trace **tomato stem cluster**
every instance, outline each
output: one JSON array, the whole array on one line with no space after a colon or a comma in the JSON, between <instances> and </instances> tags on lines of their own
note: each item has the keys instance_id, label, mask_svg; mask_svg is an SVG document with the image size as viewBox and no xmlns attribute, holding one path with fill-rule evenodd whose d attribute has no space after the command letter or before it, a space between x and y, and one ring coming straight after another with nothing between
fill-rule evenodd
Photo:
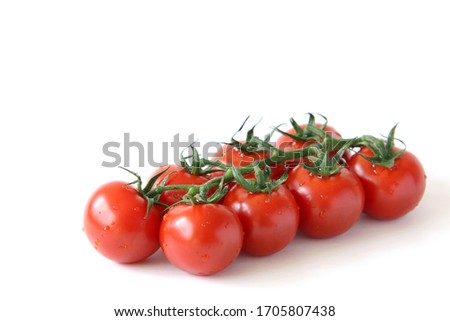
<instances>
[{"instance_id":1,"label":"tomato stem cluster","mask_svg":"<svg viewBox=\"0 0 450 321\"><path fill-rule=\"evenodd\" d=\"M247 133L245 142L241 143L232 137L229 147L238 149L245 152L265 152L268 156L263 159L256 160L249 165L241 167L225 164L217 160L212 160L201 158L196 148L191 146L192 155L188 157L181 156L181 166L192 175L205 175L217 172L223 172L222 176L213 178L202 184L198 185L183 184L177 185L165 185L168 176L158 185L154 186L156 181L168 168L151 178L143 189L140 176L130 171L137 179L130 184L137 183L138 192L149 202L149 210L153 203L169 207L159 201L159 197L164 191L179 190L187 191L180 203L216 203L229 191L227 183L236 182L244 188L251 192L262 192L269 193L283 183L287 178L287 172L275 181L270 178L272 166L294 160L302 160L301 165L313 174L323 177L338 174L346 165L346 161L343 157L344 153L349 149L356 153L360 147L368 147L373 153L372 157L361 155L374 164L386 167L392 167L395 159L399 157L405 149L394 151L396 125L391 130L386 140L367 135L346 139L333 136L326 132L327 120L323 115L325 122L319 127L315 122L314 114L309 114L310 118L305 128L301 128L293 118L289 119L296 134L284 132L277 127L263 139L254 135L254 126ZM275 130L291 138L308 143L301 148L293 150L285 150L274 147L269 141ZM253 174L255 179L245 178L249 174ZM216 189L212 195L208 196L209 191ZM248 118L247 118L239 130L241 130Z\"/></svg>"}]
</instances>

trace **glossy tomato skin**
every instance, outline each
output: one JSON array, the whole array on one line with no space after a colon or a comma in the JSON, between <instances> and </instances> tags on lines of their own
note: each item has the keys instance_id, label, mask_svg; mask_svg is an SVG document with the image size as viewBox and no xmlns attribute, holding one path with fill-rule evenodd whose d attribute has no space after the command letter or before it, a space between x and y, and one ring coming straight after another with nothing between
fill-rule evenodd
<instances>
[{"instance_id":1,"label":"glossy tomato skin","mask_svg":"<svg viewBox=\"0 0 450 321\"><path fill-rule=\"evenodd\" d=\"M136 189L128 185L124 182L114 181L105 184L100 187L93 193L88 202L85 210L84 219L84 230L90 242L99 253L112 260L121 263L131 263L143 260L150 256L159 249L160 210L154 206L151 210L146 219L147 207L147 202L139 194Z\"/></svg>"},{"instance_id":2,"label":"glossy tomato skin","mask_svg":"<svg viewBox=\"0 0 450 321\"><path fill-rule=\"evenodd\" d=\"M224 199L223 204L229 208L238 215L243 227L244 233L243 252L256 256L263 256L275 253L286 247L292 240L295 236L298 229L299 219L299 210L296 202L290 191L282 184L269 195L265 193L251 193L240 186L236 184L228 193Z\"/></svg>"},{"instance_id":3,"label":"glossy tomato skin","mask_svg":"<svg viewBox=\"0 0 450 321\"><path fill-rule=\"evenodd\" d=\"M166 166L160 167L154 171L151 177L165 170L166 170L156 181L154 187L160 184L166 176L170 175L164 185L181 185L185 184L194 185L200 185L208 181L208 177L197 175L193 175L188 172L180 166L174 164L170 164L168 170ZM168 205L172 205L180 201L187 192L186 190L170 190L162 193L159 201L163 203Z\"/></svg>"},{"instance_id":4,"label":"glossy tomato skin","mask_svg":"<svg viewBox=\"0 0 450 321\"><path fill-rule=\"evenodd\" d=\"M364 192L363 187L358 177L352 172L346 168L341 169L339 173L326 177L321 177L311 173L301 166L297 166L292 170L286 183L287 186L294 196L300 209L300 221L299 228L306 235L315 238L327 238L339 235L351 228L358 220L362 212L364 204Z\"/></svg>"},{"instance_id":5,"label":"glossy tomato skin","mask_svg":"<svg viewBox=\"0 0 450 321\"><path fill-rule=\"evenodd\" d=\"M276 147L282 150L295 150L300 149L312 144L314 142L308 141L296 140L287 136L283 135L279 137L276 143ZM341 134L333 127L327 125L324 130L327 133L333 137L342 138ZM286 166L291 169L300 164L303 161L300 159L294 159L286 162ZM347 160L351 157L350 153L347 149L342 157ZM295 135L295 129L291 128L286 132L290 134ZM321 128L324 124L315 124L316 128ZM303 129L306 129L307 124L303 124L299 126Z\"/></svg>"},{"instance_id":6,"label":"glossy tomato skin","mask_svg":"<svg viewBox=\"0 0 450 321\"><path fill-rule=\"evenodd\" d=\"M194 205L180 204L172 208L164 215L160 231L160 237L161 247L164 253L170 262L179 268L187 272L198 275L210 275L218 272L224 269L232 263L238 256L242 247L243 237L243 233L242 226L236 214L223 205L217 204L200 204Z\"/></svg>"},{"instance_id":7,"label":"glossy tomato skin","mask_svg":"<svg viewBox=\"0 0 450 321\"><path fill-rule=\"evenodd\" d=\"M426 185L426 177L424 169L417 157L408 151L405 151L401 156L396 159L392 168L388 168L373 164L356 153L349 162L350 169L358 175L364 187L366 198L364 212L371 217L381 220L388 220L397 218L406 214L415 208L420 201L424 193ZM364 147L358 153L368 156L373 156L373 153L368 148ZM394 151L398 151L397 147Z\"/></svg>"},{"instance_id":8,"label":"glossy tomato skin","mask_svg":"<svg viewBox=\"0 0 450 321\"><path fill-rule=\"evenodd\" d=\"M233 165L236 167L244 167L249 165L253 162L259 160L263 160L269 157L270 153L264 151L252 152L243 151L235 147L228 145L224 145L221 152L217 154L217 159L222 163L230 166ZM281 177L285 171L285 167L284 164L278 164L271 166L272 173L271 177L274 179L277 179ZM220 176L222 173L217 173L212 176Z\"/></svg>"}]
</instances>

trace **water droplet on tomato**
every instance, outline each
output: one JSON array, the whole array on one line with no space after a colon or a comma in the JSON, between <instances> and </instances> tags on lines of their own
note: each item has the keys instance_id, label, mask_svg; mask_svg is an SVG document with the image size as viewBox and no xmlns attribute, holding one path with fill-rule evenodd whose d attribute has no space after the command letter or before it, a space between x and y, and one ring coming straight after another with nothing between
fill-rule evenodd
<instances>
[{"instance_id":1,"label":"water droplet on tomato","mask_svg":"<svg viewBox=\"0 0 450 321\"><path fill-rule=\"evenodd\" d=\"M103 230L104 232L108 232L110 230L110 226L104 226Z\"/></svg>"},{"instance_id":2,"label":"water droplet on tomato","mask_svg":"<svg viewBox=\"0 0 450 321\"><path fill-rule=\"evenodd\" d=\"M124 250L128 249L128 245L124 244L125 245L120 245L119 248L123 250Z\"/></svg>"},{"instance_id":3,"label":"water droplet on tomato","mask_svg":"<svg viewBox=\"0 0 450 321\"><path fill-rule=\"evenodd\" d=\"M201 255L202 262L203 261L207 261L209 259L209 255L208 254L205 254Z\"/></svg>"},{"instance_id":4,"label":"water droplet on tomato","mask_svg":"<svg viewBox=\"0 0 450 321\"><path fill-rule=\"evenodd\" d=\"M376 164L372 164L371 167L372 165L372 172L376 175L378 175L377 166Z\"/></svg>"},{"instance_id":5,"label":"water droplet on tomato","mask_svg":"<svg viewBox=\"0 0 450 321\"><path fill-rule=\"evenodd\" d=\"M134 207L134 211L136 212L140 210L139 209L138 207Z\"/></svg>"},{"instance_id":6,"label":"water droplet on tomato","mask_svg":"<svg viewBox=\"0 0 450 321\"><path fill-rule=\"evenodd\" d=\"M165 248L167 248L168 244L166 243L164 243L163 246Z\"/></svg>"},{"instance_id":7,"label":"water droplet on tomato","mask_svg":"<svg viewBox=\"0 0 450 321\"><path fill-rule=\"evenodd\" d=\"M114 210L118 210L119 208L119 206L115 204L110 207Z\"/></svg>"},{"instance_id":8,"label":"water droplet on tomato","mask_svg":"<svg viewBox=\"0 0 450 321\"><path fill-rule=\"evenodd\" d=\"M321 218L324 218L325 216L325 211L323 210L321 210L319 214L320 219Z\"/></svg>"},{"instance_id":9,"label":"water droplet on tomato","mask_svg":"<svg viewBox=\"0 0 450 321\"><path fill-rule=\"evenodd\" d=\"M321 197L319 198L323 200L327 198L329 196L322 194L321 193L319 197Z\"/></svg>"},{"instance_id":10,"label":"water droplet on tomato","mask_svg":"<svg viewBox=\"0 0 450 321\"><path fill-rule=\"evenodd\" d=\"M167 230L166 226L165 228L164 226L163 231L166 232Z\"/></svg>"},{"instance_id":11,"label":"water droplet on tomato","mask_svg":"<svg viewBox=\"0 0 450 321\"><path fill-rule=\"evenodd\" d=\"M95 243L94 247L96 248L94 249L98 249L98 247L100 244L100 240L98 239L96 239L94 243Z\"/></svg>"}]
</instances>

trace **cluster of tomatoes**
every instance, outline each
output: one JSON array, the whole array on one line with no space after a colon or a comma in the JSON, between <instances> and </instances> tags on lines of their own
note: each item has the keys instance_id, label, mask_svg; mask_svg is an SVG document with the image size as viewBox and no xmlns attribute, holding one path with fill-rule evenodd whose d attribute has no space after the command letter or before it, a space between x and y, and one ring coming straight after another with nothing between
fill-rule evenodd
<instances>
[{"instance_id":1,"label":"cluster of tomatoes","mask_svg":"<svg viewBox=\"0 0 450 321\"><path fill-rule=\"evenodd\" d=\"M343 139L335 129L326 124L316 124L312 114L309 122L301 125L291 120L293 128L286 132L278 130L282 135L274 146L253 135L253 129L248 133L246 142L239 142L233 139L216 158L210 160L202 159L195 152L190 165L184 160L182 164L157 168L143 189L141 177L131 184L115 181L104 184L93 193L87 204L84 216L84 230L95 249L109 259L122 263L132 263L146 259L161 248L168 260L180 269L199 275L209 275L225 269L243 252L255 256L265 256L278 252L287 246L299 231L312 238L328 238L340 235L352 227L363 213L380 220L390 220L405 215L417 206L425 190L426 178L422 165L412 153L394 146L394 128L385 140L366 135L351 139Z\"/></svg>"}]
</instances>

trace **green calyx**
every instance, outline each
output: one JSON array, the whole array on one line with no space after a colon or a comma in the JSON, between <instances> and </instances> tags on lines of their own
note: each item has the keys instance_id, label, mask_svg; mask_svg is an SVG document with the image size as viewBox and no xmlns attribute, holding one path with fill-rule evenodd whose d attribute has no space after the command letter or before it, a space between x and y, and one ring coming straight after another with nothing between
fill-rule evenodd
<instances>
[{"instance_id":1,"label":"green calyx","mask_svg":"<svg viewBox=\"0 0 450 321\"><path fill-rule=\"evenodd\" d=\"M222 163L212 161L202 158L195 147L191 145L190 148L192 154L187 156L181 155L180 165L182 166L184 170L193 175L201 176L216 172L222 172L224 171Z\"/></svg>"},{"instance_id":2,"label":"green calyx","mask_svg":"<svg viewBox=\"0 0 450 321\"><path fill-rule=\"evenodd\" d=\"M259 138L259 137L254 135L254 130L257 125L255 125L249 130L247 132L245 141L243 143L235 139L236 134L242 130L246 123L249 118L248 116L244 122L238 130L232 137L230 143L227 143L227 145L237 148L242 151L251 153L255 153L263 151L270 152L273 147L270 143L271 138L274 131L266 135L264 139Z\"/></svg>"},{"instance_id":3,"label":"green calyx","mask_svg":"<svg viewBox=\"0 0 450 321\"><path fill-rule=\"evenodd\" d=\"M278 180L271 180L271 171L270 167L261 162L261 164L264 166L262 170L259 163L253 166L255 178L245 178L241 173L236 167L232 166L232 170L235 181L242 187L248 191L254 193L270 193L286 181L288 177L287 170Z\"/></svg>"},{"instance_id":4,"label":"green calyx","mask_svg":"<svg viewBox=\"0 0 450 321\"><path fill-rule=\"evenodd\" d=\"M396 138L395 137L395 131L398 124L396 124L390 131L386 139L386 140L376 138L372 136L362 136L366 138L361 145L365 146L371 150L374 155L369 157L369 156L358 154L362 157L374 164L382 166L389 168L393 167L396 159L402 155L406 149L404 142ZM403 144L403 148L399 150L396 150L395 145L395 141L398 141Z\"/></svg>"},{"instance_id":5,"label":"green calyx","mask_svg":"<svg viewBox=\"0 0 450 321\"><path fill-rule=\"evenodd\" d=\"M278 127L274 129L283 135L293 139L301 142L308 141L319 141L327 135L325 131L328 121L326 117L319 114L324 120L323 124L321 126L317 126L314 114L308 112L309 118L307 125L303 128L296 122L294 118L290 118L290 122L294 130L294 134L289 133L281 130Z\"/></svg>"},{"instance_id":6,"label":"green calyx","mask_svg":"<svg viewBox=\"0 0 450 321\"><path fill-rule=\"evenodd\" d=\"M339 173L342 168L346 166L346 161L343 157L344 153L351 146L351 141L349 141L336 150L331 138L326 137L322 143L317 143L312 147L316 149L315 153L307 157L302 166L314 174L318 176L324 177L332 175Z\"/></svg>"},{"instance_id":7,"label":"green calyx","mask_svg":"<svg viewBox=\"0 0 450 321\"><path fill-rule=\"evenodd\" d=\"M137 184L136 188L138 192L147 202L147 209L145 219L147 219L150 211L153 205L157 205L162 206L167 208L168 206L166 204L159 202L160 194L158 194L150 198L147 194L155 183L157 179L167 171L169 167L157 174L152 177L148 182L144 188L142 188L142 180L139 174L128 169L120 166L118 167L126 171L136 177L136 180L127 184L130 185ZM158 186L164 186L170 174L164 178Z\"/></svg>"}]
</instances>

